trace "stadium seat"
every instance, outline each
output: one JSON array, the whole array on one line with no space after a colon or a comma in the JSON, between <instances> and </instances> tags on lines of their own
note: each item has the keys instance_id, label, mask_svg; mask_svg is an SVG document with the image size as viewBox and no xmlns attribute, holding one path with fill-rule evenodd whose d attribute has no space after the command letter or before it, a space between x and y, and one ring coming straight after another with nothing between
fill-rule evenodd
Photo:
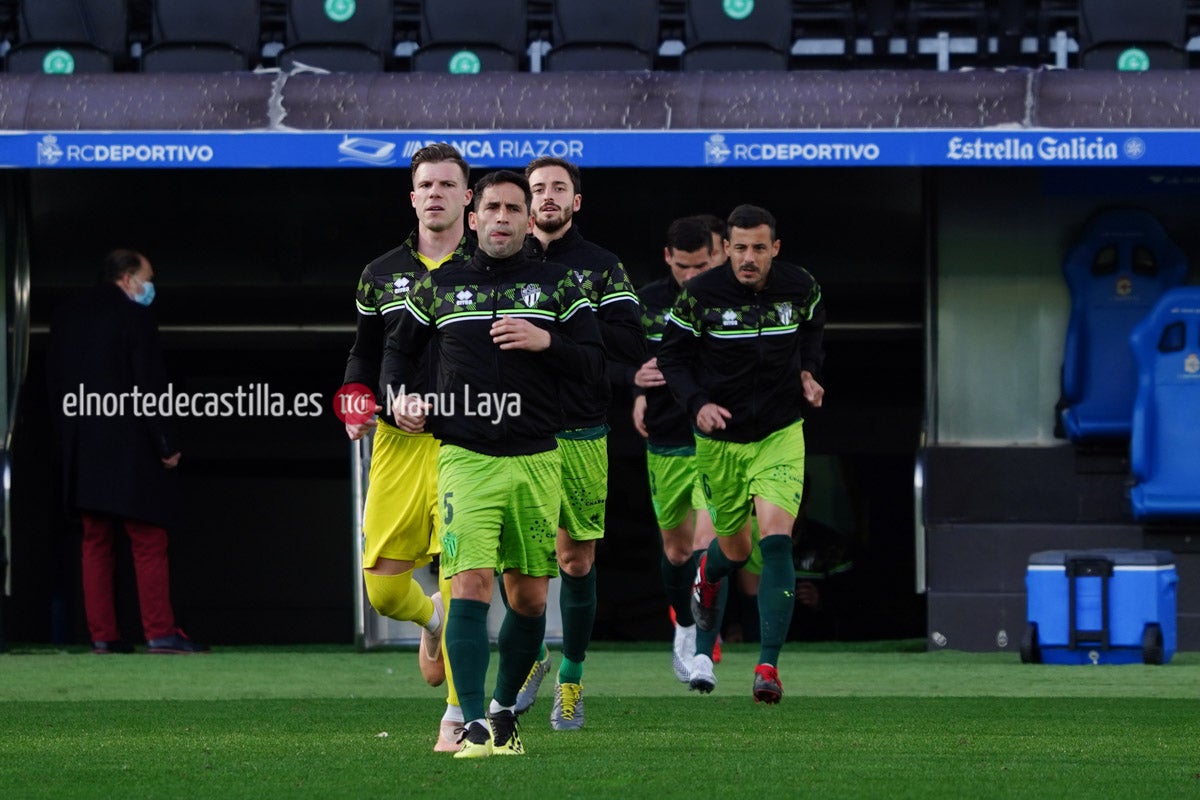
<instances>
[{"instance_id":1,"label":"stadium seat","mask_svg":"<svg viewBox=\"0 0 1200 800\"><path fill-rule=\"evenodd\" d=\"M553 18L552 49L546 54L543 69L547 71L648 70L652 68L659 44L658 0L608 0L602 4L591 0L557 0L554 4Z\"/></svg>"},{"instance_id":2,"label":"stadium seat","mask_svg":"<svg viewBox=\"0 0 1200 800\"><path fill-rule=\"evenodd\" d=\"M1130 342L1137 361L1138 381L1130 445L1130 464L1134 484L1130 493L1134 519L1140 520L1200 519L1200 400L1200 286L1187 286L1173 289L1162 296L1147 316L1134 330Z\"/></svg>"},{"instance_id":3,"label":"stadium seat","mask_svg":"<svg viewBox=\"0 0 1200 800\"><path fill-rule=\"evenodd\" d=\"M997 43L997 55L1001 65L1006 66L1019 64L1023 61L1022 42L1027 35L1034 36L1035 26L1031 13L1036 5L1036 0L998 0L995 27Z\"/></svg>"},{"instance_id":4,"label":"stadium seat","mask_svg":"<svg viewBox=\"0 0 1200 800\"><path fill-rule=\"evenodd\" d=\"M901 29L901 15L898 11L898 0L864 0L862 9L858 14L858 20L863 35L871 40L872 54L876 60L885 59L890 55L891 42Z\"/></svg>"},{"instance_id":5,"label":"stadium seat","mask_svg":"<svg viewBox=\"0 0 1200 800\"><path fill-rule=\"evenodd\" d=\"M1132 3L1127 0L1080 0L1080 29L1079 34L1080 66L1085 69L1123 70L1168 69L1184 69L1188 67L1187 44L1187 0L1155 0L1151 3Z\"/></svg>"},{"instance_id":6,"label":"stadium seat","mask_svg":"<svg viewBox=\"0 0 1200 800\"><path fill-rule=\"evenodd\" d=\"M373 72L385 69L394 48L394 16L392 0L356 0L352 3L330 3L325 0L288 0L286 45L279 54L279 65L288 71L298 63L337 72Z\"/></svg>"},{"instance_id":7,"label":"stadium seat","mask_svg":"<svg viewBox=\"0 0 1200 800\"><path fill-rule=\"evenodd\" d=\"M226 72L247 70L257 61L261 50L260 36L261 26L258 0L221 0L215 3L204 0L151 0L151 41L142 56L142 71L157 73L204 72Z\"/></svg>"},{"instance_id":8,"label":"stadium seat","mask_svg":"<svg viewBox=\"0 0 1200 800\"><path fill-rule=\"evenodd\" d=\"M792 36L792 3L788 0L693 0L685 5L685 46L680 67L686 71L781 70L788 68Z\"/></svg>"},{"instance_id":9,"label":"stadium seat","mask_svg":"<svg viewBox=\"0 0 1200 800\"><path fill-rule=\"evenodd\" d=\"M854 3L850 0L796 0L793 10L795 41L792 47L792 53L804 59L803 66L848 67L856 55L858 24Z\"/></svg>"},{"instance_id":10,"label":"stadium seat","mask_svg":"<svg viewBox=\"0 0 1200 800\"><path fill-rule=\"evenodd\" d=\"M1060 417L1066 437L1076 444L1129 437L1137 371L1128 343L1131 331L1166 291L1184 283L1189 269L1185 254L1169 237L1155 216L1136 208L1107 211L1090 222L1079 242L1069 251L1062 268L1071 298L1071 309L1065 344L1062 373L1063 409Z\"/></svg>"},{"instance_id":11,"label":"stadium seat","mask_svg":"<svg viewBox=\"0 0 1200 800\"><path fill-rule=\"evenodd\" d=\"M125 0L21 0L17 11L18 42L6 57L8 72L59 74L113 71L114 59L126 55L128 18Z\"/></svg>"},{"instance_id":12,"label":"stadium seat","mask_svg":"<svg viewBox=\"0 0 1200 800\"><path fill-rule=\"evenodd\" d=\"M413 53L412 70L427 72L475 73L482 71L514 71L520 69L527 46L527 13L525 0L491 0L483 4L472 0L437 0L422 3L420 47Z\"/></svg>"},{"instance_id":13,"label":"stadium seat","mask_svg":"<svg viewBox=\"0 0 1200 800\"><path fill-rule=\"evenodd\" d=\"M909 5L907 20L907 49L910 59L916 59L923 55L934 54L938 59L938 68L944 70L950 67L949 59L952 54L967 53L975 62L989 57L989 16L984 0L912 0Z\"/></svg>"},{"instance_id":14,"label":"stadium seat","mask_svg":"<svg viewBox=\"0 0 1200 800\"><path fill-rule=\"evenodd\" d=\"M1079 9L1078 0L1038 0L1035 13L1035 25L1038 44L1038 53L1049 62L1060 68L1066 68L1071 45L1077 45L1079 33Z\"/></svg>"}]
</instances>

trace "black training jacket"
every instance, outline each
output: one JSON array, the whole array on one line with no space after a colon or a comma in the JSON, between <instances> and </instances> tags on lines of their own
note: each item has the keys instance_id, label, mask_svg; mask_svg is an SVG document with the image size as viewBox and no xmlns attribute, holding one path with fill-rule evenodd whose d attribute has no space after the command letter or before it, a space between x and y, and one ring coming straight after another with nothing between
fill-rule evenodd
<instances>
[{"instance_id":1,"label":"black training jacket","mask_svg":"<svg viewBox=\"0 0 1200 800\"><path fill-rule=\"evenodd\" d=\"M436 336L437 380L427 427L444 442L489 455L525 455L555 449L555 435L563 426L560 393L562 385L597 382L603 378L604 349L594 313L578 284L560 263L531 261L523 253L500 261L479 252L466 263L447 264L422 276L409 292L405 312L386 338L383 376L397 391L414 376L426 345ZM551 333L551 345L546 351L502 350L493 342L489 331L493 322L504 314L525 318Z\"/></svg>"},{"instance_id":2,"label":"black training jacket","mask_svg":"<svg viewBox=\"0 0 1200 800\"><path fill-rule=\"evenodd\" d=\"M428 271L416 253L418 232L414 230L402 244L371 261L363 270L356 292L357 320L356 337L348 358L343 383L359 383L369 387L376 393L376 399L383 408L380 414L391 422L391 412L387 407L385 384L380 380L386 329L398 324L408 291L419 276ZM432 367L426 359L411 383L415 391L422 393L431 390L433 385ZM474 237L468 233L461 239L458 247L445 264L465 261L473 254L476 245Z\"/></svg>"},{"instance_id":3,"label":"black training jacket","mask_svg":"<svg viewBox=\"0 0 1200 800\"><path fill-rule=\"evenodd\" d=\"M643 421L649 435L648 441L652 446L669 448L694 446L692 422L686 410L675 398L667 387L640 388L635 386L635 392L646 396L646 408ZM643 323L647 344L647 357L657 355L670 314L680 292L680 285L669 275L642 287L639 294L643 307Z\"/></svg>"},{"instance_id":4,"label":"black training jacket","mask_svg":"<svg viewBox=\"0 0 1200 800\"><path fill-rule=\"evenodd\" d=\"M556 262L567 267L580 285L596 313L607 355L606 372L608 377L591 384L573 383L564 387L564 428L585 428L605 423L611 396L610 382L628 384L645 359L640 303L635 289L618 257L607 250L584 239L576 226L572 225L562 237L553 241L544 250L535 236L526 237L525 253L532 259Z\"/></svg>"},{"instance_id":5,"label":"black training jacket","mask_svg":"<svg viewBox=\"0 0 1200 800\"><path fill-rule=\"evenodd\" d=\"M800 370L808 370L819 378L823 356L822 343L825 313L818 284L805 269L785 262L774 261L763 289L757 292L738 283L730 264L710 270L686 282L673 308L658 355L658 363L673 394L685 407L693 424L700 407L712 401L732 412L725 429L708 434L711 438L736 442L756 442L803 417L804 401L800 378Z\"/></svg>"}]
</instances>

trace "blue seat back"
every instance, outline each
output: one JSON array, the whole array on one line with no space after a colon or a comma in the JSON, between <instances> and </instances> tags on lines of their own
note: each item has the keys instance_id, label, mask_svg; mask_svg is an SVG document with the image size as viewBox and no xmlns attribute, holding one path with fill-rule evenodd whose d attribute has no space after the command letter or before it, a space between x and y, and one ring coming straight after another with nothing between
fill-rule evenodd
<instances>
[{"instance_id":1,"label":"blue seat back","mask_svg":"<svg viewBox=\"0 0 1200 800\"><path fill-rule=\"evenodd\" d=\"M1135 484L1131 492L1134 517L1140 519L1200 518L1200 286L1187 286L1173 289L1165 294L1131 335L1130 344L1137 363L1138 377L1130 444L1130 464Z\"/></svg>"},{"instance_id":2,"label":"blue seat back","mask_svg":"<svg viewBox=\"0 0 1200 800\"><path fill-rule=\"evenodd\" d=\"M1076 443L1127 438L1130 432L1137 370L1128 344L1131 331L1167 290L1185 282L1188 268L1185 254L1170 238L1156 218L1141 209L1110 210L1094 218L1064 261L1063 272L1071 297L1070 317L1066 336L1062 374L1063 403L1062 422L1068 439Z\"/></svg>"}]
</instances>

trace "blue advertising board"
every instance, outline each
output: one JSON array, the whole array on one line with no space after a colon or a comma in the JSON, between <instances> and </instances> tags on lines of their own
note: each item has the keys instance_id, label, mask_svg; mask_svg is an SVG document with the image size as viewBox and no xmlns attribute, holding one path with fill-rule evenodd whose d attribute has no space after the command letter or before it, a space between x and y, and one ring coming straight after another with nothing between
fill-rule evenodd
<instances>
[{"instance_id":1,"label":"blue advertising board","mask_svg":"<svg viewBox=\"0 0 1200 800\"><path fill-rule=\"evenodd\" d=\"M1186 130L1122 130L1116 129L1000 130L932 129L926 130L741 130L734 131L530 130L463 131L446 130L354 131L86 131L0 132L0 168L407 168L412 154L423 145L444 140L454 144L475 168L522 167L535 156L560 156L585 167L748 167L863 166L910 167L1127 166L1154 167L1200 165L1197 133Z\"/></svg>"}]
</instances>

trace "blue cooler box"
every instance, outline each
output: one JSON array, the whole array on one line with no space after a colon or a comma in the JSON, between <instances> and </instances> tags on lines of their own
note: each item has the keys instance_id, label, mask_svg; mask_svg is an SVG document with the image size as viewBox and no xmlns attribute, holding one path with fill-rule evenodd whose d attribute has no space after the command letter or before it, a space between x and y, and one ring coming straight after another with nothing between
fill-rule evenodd
<instances>
[{"instance_id":1,"label":"blue cooler box","mask_svg":"<svg viewBox=\"0 0 1200 800\"><path fill-rule=\"evenodd\" d=\"M1169 662L1176 650L1176 572L1173 552L1157 550L1098 549L1043 551L1030 555L1026 576L1028 624L1020 645L1021 660L1026 663L1089 664L1148 663L1157 665Z\"/></svg>"}]
</instances>

